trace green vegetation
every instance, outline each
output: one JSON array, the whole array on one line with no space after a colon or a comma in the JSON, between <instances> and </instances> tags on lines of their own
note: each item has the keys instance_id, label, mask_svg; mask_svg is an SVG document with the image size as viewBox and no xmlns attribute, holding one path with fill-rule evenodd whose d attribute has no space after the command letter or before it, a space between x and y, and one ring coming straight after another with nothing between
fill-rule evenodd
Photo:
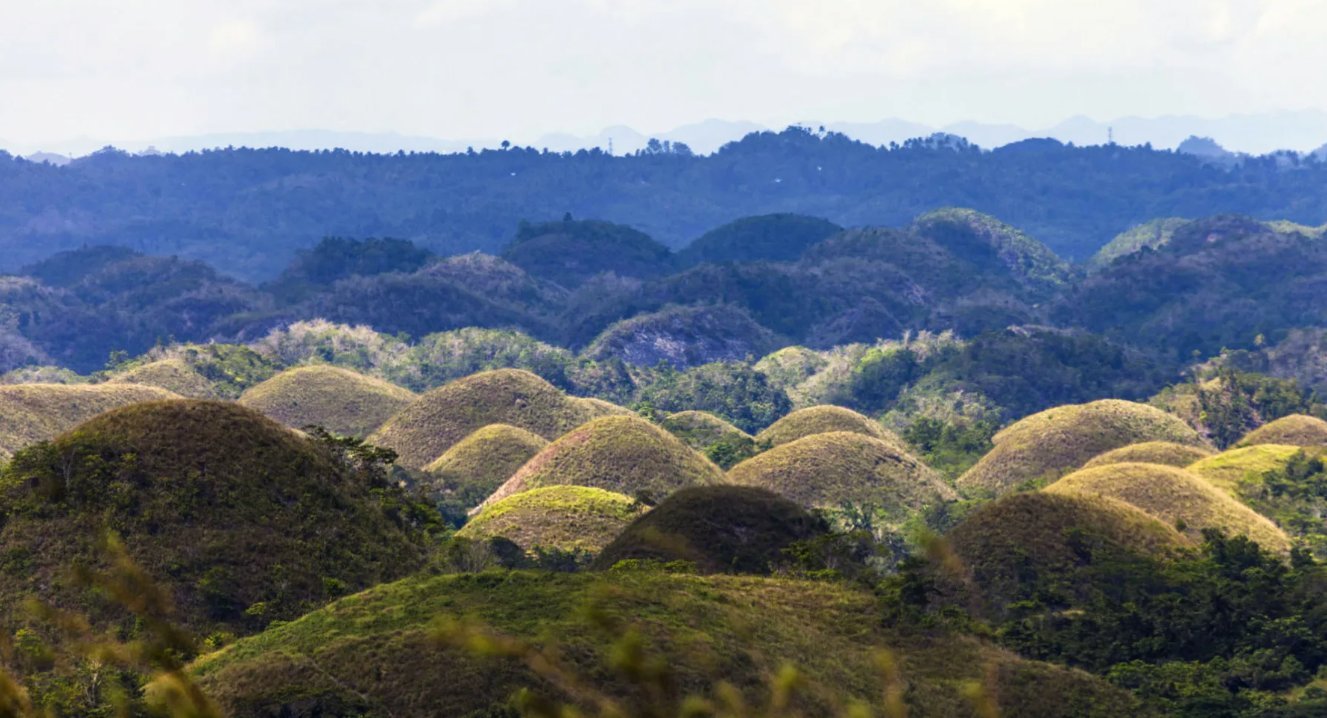
<instances>
[{"instance_id":1,"label":"green vegetation","mask_svg":"<svg viewBox=\"0 0 1327 718\"><path fill-rule=\"evenodd\" d=\"M395 272L408 272L420 269L433 255L410 242L397 239L377 238L362 240L330 237L323 239L311 249L299 251L280 276L268 286L274 293L287 301L294 301L305 297L322 287L330 285L338 280L356 276L366 276Z\"/></svg>"},{"instance_id":2,"label":"green vegetation","mask_svg":"<svg viewBox=\"0 0 1327 718\"><path fill-rule=\"evenodd\" d=\"M1249 446L1263 444L1306 446L1327 446L1327 422L1317 417L1301 415L1290 415L1279 418L1252 431L1239 441L1238 446Z\"/></svg>"},{"instance_id":3,"label":"green vegetation","mask_svg":"<svg viewBox=\"0 0 1327 718\"><path fill-rule=\"evenodd\" d=\"M272 377L279 369L278 365L248 346L233 344L210 343L206 344L187 344L155 347L142 356L112 367L112 374L124 374L137 371L142 366L168 360L181 362L194 372L202 376L219 398L236 399L247 389Z\"/></svg>"},{"instance_id":4,"label":"green vegetation","mask_svg":"<svg viewBox=\"0 0 1327 718\"><path fill-rule=\"evenodd\" d=\"M480 541L500 537L510 540L528 553L543 551L597 554L620 534L646 508L629 496L592 487L563 485L532 488L488 504L457 532L457 537Z\"/></svg>"},{"instance_id":5,"label":"green vegetation","mask_svg":"<svg viewBox=\"0 0 1327 718\"><path fill-rule=\"evenodd\" d=\"M639 315L612 324L596 337L585 350L584 355L594 361L619 360L631 365L652 367L664 362L676 368L682 368L723 361L739 361L751 356L759 356L779 345L774 333L755 322L743 309L727 305L710 306L666 307L658 311Z\"/></svg>"},{"instance_id":6,"label":"green vegetation","mask_svg":"<svg viewBox=\"0 0 1327 718\"><path fill-rule=\"evenodd\" d=\"M1137 253L1147 249L1156 249L1168 243L1176 230L1188 221L1181 218L1162 218L1139 224L1118 235L1096 252L1085 264L1089 270L1099 270L1121 257Z\"/></svg>"},{"instance_id":7,"label":"green vegetation","mask_svg":"<svg viewBox=\"0 0 1327 718\"><path fill-rule=\"evenodd\" d=\"M874 438L896 446L902 446L902 441L877 422L849 409L836 406L823 405L796 410L782 418L755 436L758 442L772 446L782 445L812 435L833 432L851 432Z\"/></svg>"},{"instance_id":8,"label":"green vegetation","mask_svg":"<svg viewBox=\"0 0 1327 718\"><path fill-rule=\"evenodd\" d=\"M612 273L626 277L650 277L664 274L671 267L673 260L669 249L643 233L625 226L597 221L575 221L568 216L563 221L532 224L522 222L514 239L503 252L503 258L520 267L533 276L550 281L567 288L573 288L597 274Z\"/></svg>"},{"instance_id":9,"label":"green vegetation","mask_svg":"<svg viewBox=\"0 0 1327 718\"><path fill-rule=\"evenodd\" d=\"M651 571L614 571L589 574L509 573L413 578L372 589L203 658L193 666L200 683L231 715L294 707L371 716L503 715L511 694L519 689L572 702L520 661L504 658L483 661L468 652L436 641L438 619L458 628L479 623L506 636L539 642L578 678L617 697L650 705L648 696L631 697L631 679L608 668L607 654L628 634L633 654L652 656L650 665L664 666L675 691L711 695L720 676L750 705L761 705L768 696L768 679L787 665L797 666L800 687L794 707L811 715L832 715L856 700L880 709L891 681L908 686L902 697L910 716L960 718L989 715L964 694L971 680L1006 714L1039 718L1113 716L1137 707L1131 696L1087 675L1021 659L974 639L937 632L920 635L882 624L874 596L844 584L742 576L699 576ZM883 650L890 651L899 677L888 679L875 658Z\"/></svg>"},{"instance_id":10,"label":"green vegetation","mask_svg":"<svg viewBox=\"0 0 1327 718\"><path fill-rule=\"evenodd\" d=\"M239 403L295 429L317 424L337 434L363 438L374 431L417 398L413 392L382 380L330 365L312 365L286 370L247 390L239 399Z\"/></svg>"},{"instance_id":11,"label":"green vegetation","mask_svg":"<svg viewBox=\"0 0 1327 718\"><path fill-rule=\"evenodd\" d=\"M558 438L532 458L484 502L485 507L514 494L540 487L559 485L595 487L654 502L683 487L721 483L724 475L715 465L668 432L641 418L627 415L602 417L591 421Z\"/></svg>"},{"instance_id":12,"label":"green vegetation","mask_svg":"<svg viewBox=\"0 0 1327 718\"><path fill-rule=\"evenodd\" d=\"M1158 464L1182 468L1189 467L1197 462L1215 456L1215 452L1206 447L1182 444L1164 441L1148 441L1129 445L1108 451L1098 455L1083 465L1084 469L1120 463L1141 463Z\"/></svg>"},{"instance_id":13,"label":"green vegetation","mask_svg":"<svg viewBox=\"0 0 1327 718\"><path fill-rule=\"evenodd\" d=\"M1248 475L1257 476L1283 468L1290 459L1300 451L1300 447L1269 444L1261 444L1252 446L1232 449L1196 462L1187 467L1190 472L1198 474L1214 485L1236 496L1239 482Z\"/></svg>"},{"instance_id":14,"label":"green vegetation","mask_svg":"<svg viewBox=\"0 0 1327 718\"><path fill-rule=\"evenodd\" d=\"M459 379L425 393L386 423L370 437L370 442L396 450L402 465L411 468L420 468L437 459L452 446L480 428L494 424L506 424L530 431L551 440L605 412L600 406L566 395L536 375L520 370L503 369L485 372Z\"/></svg>"},{"instance_id":15,"label":"green vegetation","mask_svg":"<svg viewBox=\"0 0 1327 718\"><path fill-rule=\"evenodd\" d=\"M1322 465L1323 449L1271 444L1259 444L1230 450L1192 465L1189 470L1202 476L1275 523L1320 558L1327 557L1327 533L1324 529L1322 517L1327 514L1327 476Z\"/></svg>"},{"instance_id":16,"label":"green vegetation","mask_svg":"<svg viewBox=\"0 0 1327 718\"><path fill-rule=\"evenodd\" d=\"M24 447L50 439L104 411L140 402L176 398L175 394L160 388L128 384L74 385L54 384L17 384L0 386L0 459L6 458Z\"/></svg>"},{"instance_id":17,"label":"green vegetation","mask_svg":"<svg viewBox=\"0 0 1327 718\"><path fill-rule=\"evenodd\" d=\"M753 437L720 417L701 411L684 411L668 415L660 422L661 426L695 450L700 452L724 470L756 454L762 448Z\"/></svg>"},{"instance_id":18,"label":"green vegetation","mask_svg":"<svg viewBox=\"0 0 1327 718\"><path fill-rule=\"evenodd\" d=\"M899 523L928 506L956 498L954 491L933 471L896 444L857 433L840 431L813 435L775 447L735 466L728 473L729 482L768 489L807 507L837 509L845 504L866 506L879 511L892 522Z\"/></svg>"},{"instance_id":19,"label":"green vegetation","mask_svg":"<svg viewBox=\"0 0 1327 718\"><path fill-rule=\"evenodd\" d=\"M669 412L696 410L710 412L732 423L744 431L757 432L788 412L791 408L787 395L771 386L764 375L744 364L733 362L715 362L679 372L667 366L660 367L640 379L636 403L650 410Z\"/></svg>"},{"instance_id":20,"label":"green vegetation","mask_svg":"<svg viewBox=\"0 0 1327 718\"><path fill-rule=\"evenodd\" d=\"M494 424L479 429L452 446L438 458L423 468L419 488L425 496L439 503L445 516L457 524L463 522L467 512L481 503L504 483L522 466L550 443L541 436L517 427L501 424Z\"/></svg>"},{"instance_id":21,"label":"green vegetation","mask_svg":"<svg viewBox=\"0 0 1327 718\"><path fill-rule=\"evenodd\" d=\"M1268 550L1283 554L1289 551L1291 543L1285 533L1273 523L1199 476L1183 469L1155 464L1121 463L1076 471L1046 487L1046 492L1076 496L1094 496L1116 499L1132 505L1193 537L1198 537L1206 530L1215 530L1236 536L1247 536Z\"/></svg>"},{"instance_id":22,"label":"green vegetation","mask_svg":"<svg viewBox=\"0 0 1327 718\"><path fill-rule=\"evenodd\" d=\"M840 226L823 219L793 214L772 214L739 219L711 230L693 241L678 253L678 260L685 264L695 264L705 262L789 261L796 261L806 249L842 230Z\"/></svg>"},{"instance_id":23,"label":"green vegetation","mask_svg":"<svg viewBox=\"0 0 1327 718\"><path fill-rule=\"evenodd\" d=\"M639 517L607 546L596 560L594 567L603 570L634 565L638 562L683 563L702 573L741 573L768 574L793 560L787 553L797 543L810 541L828 533L828 525L795 503L764 489L741 486L707 486L680 489L643 516Z\"/></svg>"},{"instance_id":24,"label":"green vegetation","mask_svg":"<svg viewBox=\"0 0 1327 718\"><path fill-rule=\"evenodd\" d=\"M958 486L965 491L1001 494L1032 485L1048 483L1077 468L1103 452L1145 441L1164 441L1199 446L1203 443L1196 432L1179 419L1150 406L1118 400L1102 400L1086 404L1056 407L1025 418L996 433L993 438L994 448L958 480Z\"/></svg>"}]
</instances>

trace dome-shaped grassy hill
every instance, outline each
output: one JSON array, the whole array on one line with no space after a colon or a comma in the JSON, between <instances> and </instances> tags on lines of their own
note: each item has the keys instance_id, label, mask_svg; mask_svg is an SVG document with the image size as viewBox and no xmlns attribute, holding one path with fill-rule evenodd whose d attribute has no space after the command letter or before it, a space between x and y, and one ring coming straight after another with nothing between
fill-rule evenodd
<instances>
[{"instance_id":1,"label":"dome-shaped grassy hill","mask_svg":"<svg viewBox=\"0 0 1327 718\"><path fill-rule=\"evenodd\" d=\"M1183 468L1203 459L1215 455L1214 451L1206 447L1181 444L1163 441L1149 441L1129 445L1108 451L1098 455L1082 466L1084 469L1118 463L1148 463L1179 467Z\"/></svg>"},{"instance_id":2,"label":"dome-shaped grassy hill","mask_svg":"<svg viewBox=\"0 0 1327 718\"><path fill-rule=\"evenodd\" d=\"M641 418L634 416L608 416L593 420L561 436L531 459L483 503L484 508L508 496L538 487L560 485L595 487L632 496L645 493L657 501L683 487L721 483L724 475L715 465L668 432Z\"/></svg>"},{"instance_id":3,"label":"dome-shaped grassy hill","mask_svg":"<svg viewBox=\"0 0 1327 718\"><path fill-rule=\"evenodd\" d=\"M1048 493L1081 496L1099 496L1119 500L1132 505L1172 526L1183 526L1185 533L1192 537L1199 537L1203 529L1219 529L1230 535L1245 535L1271 551L1286 552L1290 547L1290 540L1284 532L1267 519L1199 476L1183 469L1155 464L1122 463L1081 470L1064 477L1044 489Z\"/></svg>"},{"instance_id":4,"label":"dome-shaped grassy hill","mask_svg":"<svg viewBox=\"0 0 1327 718\"><path fill-rule=\"evenodd\" d=\"M1272 444L1302 446L1327 446L1327 421L1312 416L1302 415L1290 415L1272 421L1250 432L1236 444L1241 447L1262 444Z\"/></svg>"},{"instance_id":5,"label":"dome-shaped grassy hill","mask_svg":"<svg viewBox=\"0 0 1327 718\"><path fill-rule=\"evenodd\" d=\"M630 227L599 221L565 220L522 226L516 237L503 251L502 257L535 277L553 282L563 287L572 288L600 273L611 272L620 276L648 278L665 274L674 264L670 250L647 235Z\"/></svg>"},{"instance_id":6,"label":"dome-shaped grassy hill","mask_svg":"<svg viewBox=\"0 0 1327 718\"><path fill-rule=\"evenodd\" d=\"M462 508L469 509L478 505L505 482L523 465L547 446L549 442L537 434L505 424L494 424L479 429L451 447L440 457L423 468L426 483L423 489L432 498L452 497Z\"/></svg>"},{"instance_id":7,"label":"dome-shaped grassy hill","mask_svg":"<svg viewBox=\"0 0 1327 718\"><path fill-rule=\"evenodd\" d=\"M94 548L103 528L116 532L139 564L174 597L179 617L189 629L247 631L274 619L290 619L339 594L401 576L422 564L422 540L389 517L367 476L348 470L315 443L251 410L232 403L180 399L140 403L101 414L51 441L19 452L5 470L0 488L6 519L0 531L0 554L25 558L0 570L0 611L15 610L30 591L58 605L86 606L86 595L64 579L71 565L98 555Z\"/></svg>"},{"instance_id":8,"label":"dome-shaped grassy hill","mask_svg":"<svg viewBox=\"0 0 1327 718\"><path fill-rule=\"evenodd\" d=\"M792 544L828 532L828 526L796 503L764 489L742 486L704 486L679 490L646 514L637 519L603 550L593 566L603 571L626 559L691 562L702 573L770 573L784 557L781 552Z\"/></svg>"},{"instance_id":9,"label":"dome-shaped grassy hill","mask_svg":"<svg viewBox=\"0 0 1327 718\"><path fill-rule=\"evenodd\" d=\"M512 495L488 505L458 531L457 536L474 539L504 537L528 552L541 548L597 553L616 538L646 508L628 496L592 487L560 485L537 488Z\"/></svg>"},{"instance_id":10,"label":"dome-shaped grassy hill","mask_svg":"<svg viewBox=\"0 0 1327 718\"><path fill-rule=\"evenodd\" d=\"M113 376L108 382L114 384L130 384L159 387L185 398L215 399L220 397L215 387L183 359L178 357L172 357L139 365Z\"/></svg>"},{"instance_id":11,"label":"dome-shaped grassy hill","mask_svg":"<svg viewBox=\"0 0 1327 718\"><path fill-rule=\"evenodd\" d=\"M756 435L756 440L765 445L776 446L794 441L812 435L833 432L852 432L882 440L903 448L901 440L878 422L850 409L832 405L820 405L796 410L781 418Z\"/></svg>"},{"instance_id":12,"label":"dome-shaped grassy hill","mask_svg":"<svg viewBox=\"0 0 1327 718\"><path fill-rule=\"evenodd\" d=\"M1003 429L993 437L994 447L957 481L959 488L970 492L1002 494L1032 483L1051 481L1107 451L1141 442L1163 441L1201 447L1205 444L1194 430L1178 418L1151 406L1120 400L1101 400L1085 404L1060 406L1031 415Z\"/></svg>"},{"instance_id":13,"label":"dome-shaped grassy hill","mask_svg":"<svg viewBox=\"0 0 1327 718\"><path fill-rule=\"evenodd\" d=\"M537 375L523 370L501 369L476 374L453 381L425 393L379 428L369 439L371 443L397 450L401 464L409 468L421 468L441 456L450 447L476 430L491 424L506 424L530 431L547 439L552 439L608 411L599 404L568 396Z\"/></svg>"},{"instance_id":14,"label":"dome-shaped grassy hill","mask_svg":"<svg viewBox=\"0 0 1327 718\"><path fill-rule=\"evenodd\" d=\"M1069 604L1092 589L1090 585L1075 578L1097 562L1134 558L1160 558L1192 544L1178 531L1136 507L1114 499L1043 492L1026 492L1006 496L978 508L945 536L959 564L960 575L972 581L968 588L985 613L999 614L1031 588L1027 577L1056 577L1067 594L1060 599ZM1083 546L1092 546L1091 560L1083 553ZM947 576L947 583L953 583L954 576Z\"/></svg>"},{"instance_id":15,"label":"dome-shaped grassy hill","mask_svg":"<svg viewBox=\"0 0 1327 718\"><path fill-rule=\"evenodd\" d=\"M818 352L802 346L789 346L762 357L753 367L767 376L771 384L786 391L796 387L827 366L830 361Z\"/></svg>"},{"instance_id":16,"label":"dome-shaped grassy hill","mask_svg":"<svg viewBox=\"0 0 1327 718\"><path fill-rule=\"evenodd\" d=\"M300 428L310 425L319 425L337 434L362 438L371 433L418 398L413 392L383 380L331 365L311 365L286 370L247 390L238 402L288 426Z\"/></svg>"},{"instance_id":17,"label":"dome-shaped grassy hill","mask_svg":"<svg viewBox=\"0 0 1327 718\"><path fill-rule=\"evenodd\" d=\"M727 474L733 484L765 488L807 507L837 508L844 502L873 505L900 519L927 505L956 498L955 492L940 479L939 475L909 453L886 441L854 432L838 431L813 435L777 446L735 466Z\"/></svg>"},{"instance_id":18,"label":"dome-shaped grassy hill","mask_svg":"<svg viewBox=\"0 0 1327 718\"><path fill-rule=\"evenodd\" d=\"M970 637L947 634L941 630L897 631L880 619L879 598L847 583L723 575L699 576L647 571L556 573L515 572L503 575L416 576L372 589L202 657L192 668L204 691L216 699L226 716L392 715L398 718L509 715L511 695L520 688L565 701L520 661L484 659L458 648L440 648L436 641L438 619L468 621L503 635L553 648L569 671L621 700L632 700L618 672L605 667L619 633L603 627L605 618L636 628L644 642L646 655L664 661L676 683L667 695L712 694L719 681L735 686L749 707L765 705L770 695L769 679L788 663L797 666L800 686L790 707L806 716L833 716L840 705L858 700L885 716L886 681L877 657L886 648L897 658L911 718L977 718L980 714L964 691L967 684L990 680L1002 715L1035 718L1102 718L1142 714L1130 694L1086 673L1026 660ZM644 715L636 703L626 702L627 714Z\"/></svg>"},{"instance_id":19,"label":"dome-shaped grassy hill","mask_svg":"<svg viewBox=\"0 0 1327 718\"><path fill-rule=\"evenodd\" d=\"M660 424L663 428L679 438L689 446L711 458L721 468L726 469L758 452L758 447L753 437L729 422L711 413L691 410L669 414Z\"/></svg>"},{"instance_id":20,"label":"dome-shaped grassy hill","mask_svg":"<svg viewBox=\"0 0 1327 718\"><path fill-rule=\"evenodd\" d=\"M1214 485L1234 495L1238 494L1238 486L1241 480L1250 476L1261 476L1267 472L1282 469L1292 457L1303 449L1298 446L1271 444L1259 444L1230 450L1202 459L1188 466L1186 470L1201 476Z\"/></svg>"},{"instance_id":21,"label":"dome-shaped grassy hill","mask_svg":"<svg viewBox=\"0 0 1327 718\"><path fill-rule=\"evenodd\" d=\"M742 218L711 230L693 241L678 253L679 260L687 265L703 262L795 261L809 247L844 229L825 219L795 214L781 213Z\"/></svg>"},{"instance_id":22,"label":"dome-shaped grassy hill","mask_svg":"<svg viewBox=\"0 0 1327 718\"><path fill-rule=\"evenodd\" d=\"M655 312L640 314L615 322L598 335L584 351L586 357L600 361L618 359L628 364L653 367L664 361L678 368L695 366L718 361L740 361L749 356L764 354L780 343L773 332L757 323L745 310L731 305L669 306Z\"/></svg>"},{"instance_id":23,"label":"dome-shaped grassy hill","mask_svg":"<svg viewBox=\"0 0 1327 718\"><path fill-rule=\"evenodd\" d=\"M55 384L0 385L0 461L26 446L49 439L104 411L140 402L176 398L172 392L155 387L126 384L71 385Z\"/></svg>"}]
</instances>

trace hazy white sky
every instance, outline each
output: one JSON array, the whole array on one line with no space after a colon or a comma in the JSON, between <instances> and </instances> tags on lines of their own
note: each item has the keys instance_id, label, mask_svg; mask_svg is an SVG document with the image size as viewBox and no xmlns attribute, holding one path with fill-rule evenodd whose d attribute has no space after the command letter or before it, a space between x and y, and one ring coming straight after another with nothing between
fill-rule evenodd
<instances>
[{"instance_id":1,"label":"hazy white sky","mask_svg":"<svg viewBox=\"0 0 1327 718\"><path fill-rule=\"evenodd\" d=\"M318 128L408 133L451 138L507 136L522 141L550 131L591 132L615 123L655 132L710 117L751 120L773 126L803 120L868 121L892 116L937 125L962 119L1044 126L1078 113L1104 119L1126 115L1196 114L1209 116L1290 109L1326 109L1327 3L1320 0L226 0L0 0L0 138L24 144L80 136L124 139L210 132Z\"/></svg>"}]
</instances>

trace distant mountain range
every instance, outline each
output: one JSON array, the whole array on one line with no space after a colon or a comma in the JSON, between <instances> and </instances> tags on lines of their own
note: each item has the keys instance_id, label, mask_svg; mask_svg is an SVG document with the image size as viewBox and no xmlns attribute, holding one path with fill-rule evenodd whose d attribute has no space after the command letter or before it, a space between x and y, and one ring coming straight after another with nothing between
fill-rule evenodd
<instances>
[{"instance_id":1,"label":"distant mountain range","mask_svg":"<svg viewBox=\"0 0 1327 718\"><path fill-rule=\"evenodd\" d=\"M872 145L886 145L939 132L961 136L980 147L991 149L1031 138L1051 138L1078 145L1102 145L1111 141L1128 146L1150 144L1157 149L1177 149L1190 137L1208 138L1230 153L1260 155L1285 149L1327 158L1327 112L1314 110L1204 118L1195 116L1125 117L1103 122L1079 115L1044 129L970 121L937 127L894 118L871 122L833 122L803 121L802 125L841 133ZM3 142L0 147L13 148L38 160L59 164L69 157L82 156L109 145L135 153L167 152L174 153L225 147L285 147L298 150L338 148L371 153L420 152L450 153L499 147L505 138L444 139L387 132L355 132L315 129L280 131L219 133L136 140L105 140L82 138L27 148ZM644 149L650 139L686 144L696 154L710 154L750 133L772 128L754 122L711 119L656 133L645 133L626 126L610 126L595 134L550 133L534 139L508 138L513 144L560 152L596 148L622 155Z\"/></svg>"}]
</instances>

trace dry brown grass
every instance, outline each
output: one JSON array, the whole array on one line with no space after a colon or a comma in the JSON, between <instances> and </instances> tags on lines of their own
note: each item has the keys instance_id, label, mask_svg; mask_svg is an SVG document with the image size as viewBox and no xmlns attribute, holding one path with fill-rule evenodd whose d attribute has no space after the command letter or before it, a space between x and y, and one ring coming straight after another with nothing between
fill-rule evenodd
<instances>
[{"instance_id":1,"label":"dry brown grass","mask_svg":"<svg viewBox=\"0 0 1327 718\"><path fill-rule=\"evenodd\" d=\"M776 446L794 441L811 435L833 432L853 432L885 441L900 448L904 447L903 442L879 423L857 412L843 407L831 405L820 405L797 410L783 417L756 435L756 441L771 446Z\"/></svg>"},{"instance_id":2,"label":"dry brown grass","mask_svg":"<svg viewBox=\"0 0 1327 718\"><path fill-rule=\"evenodd\" d=\"M927 505L956 498L955 492L932 470L915 457L890 442L854 432L839 431L812 435L776 447L734 466L727 475L733 484L765 488L807 507L838 508L846 502L871 505L901 519Z\"/></svg>"},{"instance_id":3,"label":"dry brown grass","mask_svg":"<svg viewBox=\"0 0 1327 718\"><path fill-rule=\"evenodd\" d=\"M172 357L138 365L109 379L108 383L152 386L164 389L186 398L213 399L220 398L214 386L180 357Z\"/></svg>"},{"instance_id":4,"label":"dry brown grass","mask_svg":"<svg viewBox=\"0 0 1327 718\"><path fill-rule=\"evenodd\" d=\"M1086 404L1060 406L1027 417L1005 428L994 436L994 448L958 480L959 489L976 494L1001 494L1050 482L1075 469L1104 452L1141 442L1163 441L1192 446L1206 446L1200 436L1180 419L1151 406L1119 400L1102 400Z\"/></svg>"},{"instance_id":5,"label":"dry brown grass","mask_svg":"<svg viewBox=\"0 0 1327 718\"><path fill-rule=\"evenodd\" d=\"M53 438L104 411L140 402L174 398L179 398L175 393L156 387L117 383L92 385L34 384L8 385L0 386L0 461L27 445Z\"/></svg>"},{"instance_id":6,"label":"dry brown grass","mask_svg":"<svg viewBox=\"0 0 1327 718\"><path fill-rule=\"evenodd\" d=\"M1304 447L1315 446L1327 446L1327 421L1312 416L1302 415L1290 415L1270 422L1250 432L1235 445L1241 447L1263 444L1291 445Z\"/></svg>"},{"instance_id":7,"label":"dry brown grass","mask_svg":"<svg viewBox=\"0 0 1327 718\"><path fill-rule=\"evenodd\" d=\"M432 498L450 497L459 500L463 508L468 509L475 507L502 485L521 467L549 444L546 439L523 429L502 424L497 424L481 428L447 450L441 457L424 467L424 492Z\"/></svg>"},{"instance_id":8,"label":"dry brown grass","mask_svg":"<svg viewBox=\"0 0 1327 718\"><path fill-rule=\"evenodd\" d=\"M1203 529L1219 529L1230 535L1245 535L1269 550L1285 553L1292 546L1289 537L1277 526L1197 474L1178 468L1153 464L1122 463L1081 470L1065 477L1043 489L1050 493L1080 496L1097 496L1115 499L1132 505L1168 524L1180 528L1192 538L1199 538Z\"/></svg>"},{"instance_id":9,"label":"dry brown grass","mask_svg":"<svg viewBox=\"0 0 1327 718\"><path fill-rule=\"evenodd\" d=\"M247 390L239 399L239 403L293 428L319 425L337 434L362 438L371 433L418 398L413 392L380 379L330 365L310 365L286 370Z\"/></svg>"},{"instance_id":10,"label":"dry brown grass","mask_svg":"<svg viewBox=\"0 0 1327 718\"><path fill-rule=\"evenodd\" d=\"M531 459L481 505L481 509L508 496L542 486L565 485L595 487L632 496L645 492L656 501L682 487L722 483L724 474L714 464L663 429L637 416L608 416L593 420L561 436Z\"/></svg>"},{"instance_id":11,"label":"dry brown grass","mask_svg":"<svg viewBox=\"0 0 1327 718\"><path fill-rule=\"evenodd\" d=\"M1117 463L1149 463L1180 467L1185 467L1203 459L1214 455L1214 451L1206 447L1194 446L1162 441L1150 441L1130 445L1099 454L1082 467L1091 468Z\"/></svg>"}]
</instances>

